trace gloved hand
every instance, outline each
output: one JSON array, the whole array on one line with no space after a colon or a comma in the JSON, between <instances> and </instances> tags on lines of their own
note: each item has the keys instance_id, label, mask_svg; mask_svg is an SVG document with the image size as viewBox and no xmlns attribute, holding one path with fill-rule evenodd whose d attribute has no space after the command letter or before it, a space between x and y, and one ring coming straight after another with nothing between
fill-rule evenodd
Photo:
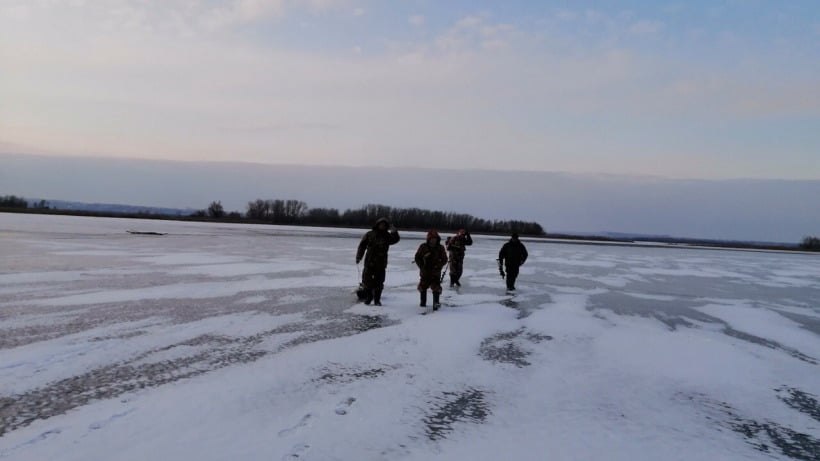
<instances>
[{"instance_id":1,"label":"gloved hand","mask_svg":"<svg viewBox=\"0 0 820 461\"><path fill-rule=\"evenodd\" d=\"M506 274L505 273L502 268L501 270L500 268L500 277L501 275L502 279L505 279Z\"/></svg>"},{"instance_id":2,"label":"gloved hand","mask_svg":"<svg viewBox=\"0 0 820 461\"><path fill-rule=\"evenodd\" d=\"M359 264L361 260L360 256L359 258L358 256L355 260L357 265L358 264Z\"/></svg>"}]
</instances>

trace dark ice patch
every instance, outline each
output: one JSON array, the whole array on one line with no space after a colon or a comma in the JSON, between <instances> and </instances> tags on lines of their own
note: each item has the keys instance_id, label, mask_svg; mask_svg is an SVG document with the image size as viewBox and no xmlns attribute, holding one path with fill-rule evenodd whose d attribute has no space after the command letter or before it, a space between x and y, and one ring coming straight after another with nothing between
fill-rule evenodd
<instances>
[{"instance_id":1,"label":"dark ice patch","mask_svg":"<svg viewBox=\"0 0 820 461\"><path fill-rule=\"evenodd\" d=\"M125 339L129 339L134 337L141 336L147 334L147 332L142 330L128 332L118 335L97 336L88 340L92 342L106 341L115 339L120 340Z\"/></svg>"},{"instance_id":2,"label":"dark ice patch","mask_svg":"<svg viewBox=\"0 0 820 461\"><path fill-rule=\"evenodd\" d=\"M214 335L202 335L186 341L148 351L120 363L103 366L82 374L50 383L42 387L30 390L21 394L0 397L0 435L25 426L38 419L47 419L96 400L114 398L126 393L141 389L158 386L189 378L231 365L252 362L266 355L266 351L255 349L262 337L236 338ZM140 363L156 354L171 350L181 346L198 346L202 349L184 357L147 363Z\"/></svg>"},{"instance_id":3,"label":"dark ice patch","mask_svg":"<svg viewBox=\"0 0 820 461\"><path fill-rule=\"evenodd\" d=\"M486 399L486 392L471 387L458 392L444 392L432 402L433 406L423 420L425 427L425 431L429 439L435 441L443 439L454 430L454 425L459 422L478 423L483 423L491 413L489 404Z\"/></svg>"},{"instance_id":4,"label":"dark ice patch","mask_svg":"<svg viewBox=\"0 0 820 461\"><path fill-rule=\"evenodd\" d=\"M349 297L339 293L338 288L327 287L308 290L298 290L284 289L259 292L272 299L309 294L308 299L283 304L270 302L248 304L241 301L248 293L204 299L178 299L171 302L167 299L142 299L133 301L75 306L49 306L37 309L44 315L57 316L60 320L12 328L0 328L0 350L53 339L94 329L129 322L140 322L149 319L162 318L161 324L184 324L218 316L261 312L279 315L294 313L305 314L311 319L322 320L329 317L335 321L328 327L337 329L344 336L374 327L375 322L354 318L360 317L343 312L350 307ZM71 285L73 290L117 289L130 290L157 286L157 277L162 277L162 283L188 283L212 280L206 277L175 276L167 273L151 273L133 277L116 277L76 282ZM219 280L228 281L242 281L243 277L230 277ZM12 297L8 301L18 301L22 304L31 301L27 298L16 299ZM2 312L0 316L9 316L15 314L9 309ZM65 294L55 292L52 296L61 296ZM383 322L378 326L387 326L390 322ZM25 308L19 308L19 312L25 312Z\"/></svg>"},{"instance_id":5,"label":"dark ice patch","mask_svg":"<svg viewBox=\"0 0 820 461\"><path fill-rule=\"evenodd\" d=\"M770 453L779 451L784 456L801 461L820 461L820 440L809 434L802 433L770 420L759 421L743 417L736 409L726 402L718 401L701 394L693 394L685 397L690 401L698 403L710 411L715 416L706 416L707 419L715 422L720 426L731 430L743 436L750 445L760 452Z\"/></svg>"},{"instance_id":6,"label":"dark ice patch","mask_svg":"<svg viewBox=\"0 0 820 461\"><path fill-rule=\"evenodd\" d=\"M300 330L304 333L296 338L285 343L281 348L289 348L303 344L349 336L400 323L383 315L361 315L344 313L328 318L322 312L307 317L312 320L316 319L317 323L308 323Z\"/></svg>"},{"instance_id":7,"label":"dark ice patch","mask_svg":"<svg viewBox=\"0 0 820 461\"><path fill-rule=\"evenodd\" d=\"M818 364L817 360L793 348L781 345L781 344L775 341L749 334L732 328L727 325L722 331L729 336L756 344L764 346L768 348L782 351L800 360L814 365Z\"/></svg>"},{"instance_id":8,"label":"dark ice patch","mask_svg":"<svg viewBox=\"0 0 820 461\"><path fill-rule=\"evenodd\" d=\"M348 383L363 379L374 379L383 376L389 370L396 369L392 366L389 366L361 369L353 367L347 367L336 364L331 364L330 366L320 369L320 376L314 380L326 383Z\"/></svg>"},{"instance_id":9,"label":"dark ice patch","mask_svg":"<svg viewBox=\"0 0 820 461\"><path fill-rule=\"evenodd\" d=\"M100 367L83 374L64 379L15 395L0 395L0 438L4 434L28 425L39 419L47 419L97 400L114 398L126 393L141 389L160 386L196 376L228 366L252 362L272 352L278 352L297 345L352 335L394 323L379 316L342 315L324 323L298 322L248 336L236 337L208 334L198 336L178 343L149 350L122 362ZM273 351L258 348L265 339L276 334L299 333L297 337L286 342ZM168 360L150 361L158 354L185 346L198 348L188 355ZM94 337L91 341L105 339ZM379 373L373 370L363 373Z\"/></svg>"},{"instance_id":10,"label":"dark ice patch","mask_svg":"<svg viewBox=\"0 0 820 461\"><path fill-rule=\"evenodd\" d=\"M781 315L799 324L802 328L815 334L820 336L820 320L819 318L786 311L774 308L774 310ZM801 308L810 309L810 305L803 305Z\"/></svg>"},{"instance_id":11,"label":"dark ice patch","mask_svg":"<svg viewBox=\"0 0 820 461\"><path fill-rule=\"evenodd\" d=\"M357 332L365 332L374 329L381 328L390 322L385 316L375 315L355 315L350 320L350 324L353 330Z\"/></svg>"},{"instance_id":12,"label":"dark ice patch","mask_svg":"<svg viewBox=\"0 0 820 461\"><path fill-rule=\"evenodd\" d=\"M539 293L539 294L523 296L522 297L514 296L501 300L500 304L504 306L518 311L517 319L523 319L528 317L543 304L549 304L553 302L551 295L544 293Z\"/></svg>"},{"instance_id":13,"label":"dark ice patch","mask_svg":"<svg viewBox=\"0 0 820 461\"><path fill-rule=\"evenodd\" d=\"M588 310L607 309L619 315L627 315L653 318L663 323L671 330L675 330L679 327L694 327L692 320L704 323L724 323L721 319L703 313L695 309L704 303L686 299L677 299L673 301L666 301L641 298L617 292L609 292L591 296Z\"/></svg>"},{"instance_id":14,"label":"dark ice patch","mask_svg":"<svg viewBox=\"0 0 820 461\"><path fill-rule=\"evenodd\" d=\"M483 340L480 346L479 355L486 360L498 363L505 363L512 364L520 368L531 365L526 359L532 352L526 349L522 341L528 341L536 344L546 340L552 340L551 336L541 334L528 331L524 326L517 330L499 333Z\"/></svg>"},{"instance_id":15,"label":"dark ice patch","mask_svg":"<svg viewBox=\"0 0 820 461\"><path fill-rule=\"evenodd\" d=\"M588 310L593 311L600 309L607 309L619 315L630 315L656 319L673 331L680 327L697 328L694 322L712 324L722 326L722 332L731 337L784 352L793 357L810 364L817 365L818 360L803 353L796 349L785 346L777 342L732 328L730 324L719 318L701 312L695 307L701 307L704 303L685 299L676 299L672 301L639 298L616 292L609 292L591 297Z\"/></svg>"},{"instance_id":16,"label":"dark ice patch","mask_svg":"<svg viewBox=\"0 0 820 461\"><path fill-rule=\"evenodd\" d=\"M813 418L815 421L820 422L820 404L816 396L798 389L784 386L775 390L777 391L779 400L780 399L790 407Z\"/></svg>"},{"instance_id":17,"label":"dark ice patch","mask_svg":"<svg viewBox=\"0 0 820 461\"><path fill-rule=\"evenodd\" d=\"M810 435L797 432L791 429L769 421L761 423L753 420L744 420L738 418L728 422L729 428L747 437L747 442L761 452L769 452L777 449L784 455L796 460L807 461L815 461L820 460L820 440L816 439Z\"/></svg>"}]
</instances>

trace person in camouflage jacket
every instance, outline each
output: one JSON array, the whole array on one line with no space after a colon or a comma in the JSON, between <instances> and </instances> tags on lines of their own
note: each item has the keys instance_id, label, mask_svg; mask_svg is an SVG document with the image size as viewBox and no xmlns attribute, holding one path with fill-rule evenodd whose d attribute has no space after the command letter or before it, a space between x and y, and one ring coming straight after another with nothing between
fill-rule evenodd
<instances>
[{"instance_id":1,"label":"person in camouflage jacket","mask_svg":"<svg viewBox=\"0 0 820 461\"><path fill-rule=\"evenodd\" d=\"M359 294L366 304L374 302L376 306L381 306L381 295L383 290L387 267L389 246L399 242L400 238L398 231L392 226L386 218L379 218L370 230L362 237L356 253L356 265L364 258L364 266Z\"/></svg>"},{"instance_id":2,"label":"person in camouflage jacket","mask_svg":"<svg viewBox=\"0 0 820 461\"><path fill-rule=\"evenodd\" d=\"M433 310L437 310L440 306L441 282L442 277L441 272L448 260L446 251L443 245L441 245L441 238L436 231L432 230L428 232L426 241L419 246L414 259L420 271L420 280L418 285L418 289L420 293L420 306L426 307L427 295L427 288L431 289L433 296Z\"/></svg>"},{"instance_id":3,"label":"person in camouflage jacket","mask_svg":"<svg viewBox=\"0 0 820 461\"><path fill-rule=\"evenodd\" d=\"M449 256L450 286L461 286L460 281L463 271L463 263L466 247L472 245L473 241L469 233L463 229L460 229L457 234L448 238L446 242L446 246Z\"/></svg>"}]
</instances>

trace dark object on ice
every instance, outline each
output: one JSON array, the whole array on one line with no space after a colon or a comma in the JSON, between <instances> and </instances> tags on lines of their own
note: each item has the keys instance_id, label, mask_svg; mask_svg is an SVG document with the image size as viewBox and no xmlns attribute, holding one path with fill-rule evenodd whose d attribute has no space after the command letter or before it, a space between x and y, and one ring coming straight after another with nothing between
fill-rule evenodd
<instances>
[{"instance_id":1,"label":"dark object on ice","mask_svg":"<svg viewBox=\"0 0 820 461\"><path fill-rule=\"evenodd\" d=\"M355 291L356 294L359 301L363 301L366 300L368 291L364 285L360 283L358 287Z\"/></svg>"},{"instance_id":2,"label":"dark object on ice","mask_svg":"<svg viewBox=\"0 0 820 461\"><path fill-rule=\"evenodd\" d=\"M149 231L133 231L130 230L126 231L130 234L145 235L167 235L166 233L162 233Z\"/></svg>"},{"instance_id":3,"label":"dark object on ice","mask_svg":"<svg viewBox=\"0 0 820 461\"><path fill-rule=\"evenodd\" d=\"M524 245L519 240L517 233L513 233L510 240L503 245L499 253L498 261L499 263L499 270L503 279L505 275L504 267L506 267L506 279L507 291L515 290L515 282L519 272L519 267L524 264L528 256L528 253Z\"/></svg>"},{"instance_id":4,"label":"dark object on ice","mask_svg":"<svg viewBox=\"0 0 820 461\"><path fill-rule=\"evenodd\" d=\"M372 303L376 306L382 306L381 299L381 289L373 290L369 290L362 284L355 290L359 301L369 305Z\"/></svg>"}]
</instances>

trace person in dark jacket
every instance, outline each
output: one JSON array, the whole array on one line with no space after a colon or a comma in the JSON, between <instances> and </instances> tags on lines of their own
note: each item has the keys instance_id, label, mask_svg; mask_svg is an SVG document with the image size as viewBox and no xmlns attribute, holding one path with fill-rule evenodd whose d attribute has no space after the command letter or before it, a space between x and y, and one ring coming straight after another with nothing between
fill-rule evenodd
<instances>
[{"instance_id":1,"label":"person in dark jacket","mask_svg":"<svg viewBox=\"0 0 820 461\"><path fill-rule=\"evenodd\" d=\"M387 267L389 246L399 242L400 238L398 231L392 226L386 218L379 218L368 232L362 237L356 253L356 265L364 258L364 268L362 273L361 294L366 305L374 302L376 306L381 306L381 295L383 290Z\"/></svg>"},{"instance_id":2,"label":"person in dark jacket","mask_svg":"<svg viewBox=\"0 0 820 461\"><path fill-rule=\"evenodd\" d=\"M519 267L524 264L528 256L528 253L524 245L520 241L517 233L513 233L510 240L503 245L499 253L498 263L501 276L505 277L504 267L506 267L506 284L509 291L515 290L515 282L519 272Z\"/></svg>"},{"instance_id":3,"label":"person in dark jacket","mask_svg":"<svg viewBox=\"0 0 820 461\"><path fill-rule=\"evenodd\" d=\"M441 284L441 272L447 261L447 254L439 235L436 231L432 230L428 232L426 241L419 246L414 259L420 271L420 280L418 285L418 289L420 293L420 307L426 307L427 297L427 289L430 288L433 294L433 310L437 310L440 306L440 295L442 291Z\"/></svg>"},{"instance_id":4,"label":"person in dark jacket","mask_svg":"<svg viewBox=\"0 0 820 461\"><path fill-rule=\"evenodd\" d=\"M463 271L463 262L466 250L466 246L470 246L473 242L469 232L465 231L464 229L460 229L457 234L448 238L446 244L449 255L450 286L461 286L460 281Z\"/></svg>"}]
</instances>

